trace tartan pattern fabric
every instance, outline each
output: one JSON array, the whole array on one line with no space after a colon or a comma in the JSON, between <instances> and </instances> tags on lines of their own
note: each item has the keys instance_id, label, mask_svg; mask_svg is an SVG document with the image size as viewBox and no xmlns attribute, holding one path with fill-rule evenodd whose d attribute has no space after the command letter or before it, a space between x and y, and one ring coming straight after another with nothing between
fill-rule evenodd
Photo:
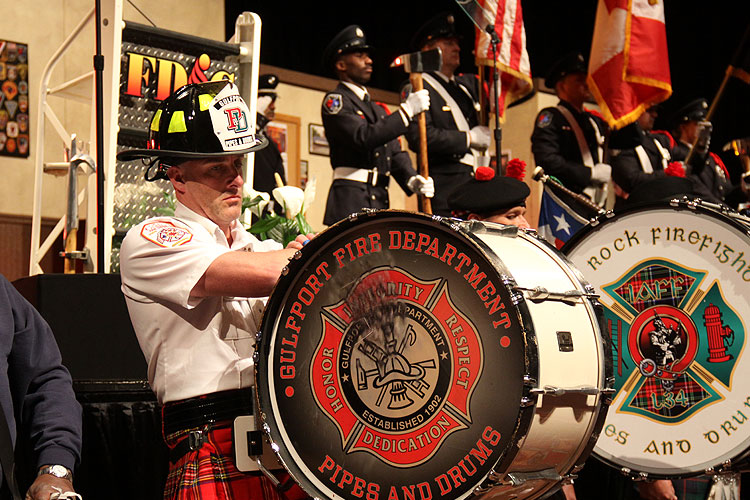
<instances>
[{"instance_id":1,"label":"tartan pattern fabric","mask_svg":"<svg viewBox=\"0 0 750 500\"><path fill-rule=\"evenodd\" d=\"M228 424L212 428L208 433L208 441L204 443L200 449L189 452L175 463L171 463L164 490L164 500L300 500L308 497L296 484L282 496L278 492L269 479L259 473L243 473L236 469L232 457L233 453L232 430ZM185 439L190 431L200 429L196 428L176 432L165 437L165 441L170 449ZM288 479L288 473L276 474L282 483Z\"/></svg>"},{"instance_id":2,"label":"tartan pattern fabric","mask_svg":"<svg viewBox=\"0 0 750 500\"><path fill-rule=\"evenodd\" d=\"M692 286L695 280L693 277L677 272L671 268L660 265L652 265L641 269L614 291L639 312L655 305L670 305L677 308L680 303ZM654 291L657 280L666 280L671 283L673 279L679 277L684 280L681 286L681 290L676 293L668 293L657 299L655 295L642 288L645 284L649 290Z\"/></svg>"},{"instance_id":3,"label":"tartan pattern fabric","mask_svg":"<svg viewBox=\"0 0 750 500\"><path fill-rule=\"evenodd\" d=\"M634 397L629 406L650 412L663 417L678 417L708 397L710 395L689 375L683 372L674 382L674 386L671 391L665 391L661 380L654 377L646 378ZM676 401L673 407L669 408L669 403L665 404L666 401ZM665 398L665 393L672 393L672 399ZM678 395L682 390L682 396ZM679 401L673 399L679 397Z\"/></svg>"},{"instance_id":4,"label":"tartan pattern fabric","mask_svg":"<svg viewBox=\"0 0 750 500\"><path fill-rule=\"evenodd\" d=\"M702 475L702 476L678 479L672 479L672 481L676 496L681 500L706 500L710 488L713 482L711 476Z\"/></svg>"}]
</instances>

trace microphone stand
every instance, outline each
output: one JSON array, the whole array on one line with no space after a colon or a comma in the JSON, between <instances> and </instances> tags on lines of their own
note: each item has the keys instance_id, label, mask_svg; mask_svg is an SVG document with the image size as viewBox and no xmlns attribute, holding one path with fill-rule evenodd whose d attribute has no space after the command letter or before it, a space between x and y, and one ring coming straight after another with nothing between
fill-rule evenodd
<instances>
[{"instance_id":1,"label":"microphone stand","mask_svg":"<svg viewBox=\"0 0 750 500\"><path fill-rule=\"evenodd\" d=\"M505 175L505 169L501 164L501 147L502 131L500 127L499 112L499 74L497 66L498 46L500 40L496 32L494 24L488 24L484 30L490 35L493 58L493 82L495 111L494 118L495 124L494 131L494 135L496 155L496 170L501 175Z\"/></svg>"},{"instance_id":2,"label":"microphone stand","mask_svg":"<svg viewBox=\"0 0 750 500\"><path fill-rule=\"evenodd\" d=\"M104 141L103 118L104 114L103 85L104 57L102 53L101 12L101 0L96 0L95 4L96 20L96 51L93 61L95 72L96 106L96 151L97 219L96 223L97 247L97 273L104 273L105 265L105 257L104 253L105 243L105 228L104 213L105 209L104 168ZM87 221L88 225L94 221Z\"/></svg>"}]
</instances>

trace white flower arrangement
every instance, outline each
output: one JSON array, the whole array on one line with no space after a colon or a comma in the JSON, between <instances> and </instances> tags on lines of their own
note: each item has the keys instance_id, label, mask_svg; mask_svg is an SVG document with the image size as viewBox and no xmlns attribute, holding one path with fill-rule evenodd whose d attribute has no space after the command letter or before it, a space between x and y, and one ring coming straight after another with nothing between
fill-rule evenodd
<instances>
[{"instance_id":1,"label":"white flower arrangement","mask_svg":"<svg viewBox=\"0 0 750 500\"><path fill-rule=\"evenodd\" d=\"M316 185L314 177L309 180L304 190L294 186L283 186L280 177L276 174L277 187L272 192L274 199L283 209L284 215L279 215L267 209L270 202L270 197L268 193L246 189L243 199L243 208L242 221L248 231L261 239L272 239L285 246L299 235L305 235L313 232L312 228L305 218L305 212L314 200ZM255 223L249 224L253 215L258 219Z\"/></svg>"}]
</instances>

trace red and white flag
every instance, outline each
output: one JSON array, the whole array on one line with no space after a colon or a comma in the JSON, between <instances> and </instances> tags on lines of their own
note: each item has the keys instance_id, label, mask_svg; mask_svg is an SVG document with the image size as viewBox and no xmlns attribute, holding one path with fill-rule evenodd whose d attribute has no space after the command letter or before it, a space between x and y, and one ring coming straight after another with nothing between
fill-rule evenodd
<instances>
[{"instance_id":1,"label":"red and white flag","mask_svg":"<svg viewBox=\"0 0 750 500\"><path fill-rule=\"evenodd\" d=\"M672 92L667 46L663 0L599 0L589 63L588 84L602 111L603 116L612 128L617 129L635 121L645 109L668 98Z\"/></svg>"},{"instance_id":2,"label":"red and white flag","mask_svg":"<svg viewBox=\"0 0 750 500\"><path fill-rule=\"evenodd\" d=\"M533 91L530 66L526 45L526 37L522 14L521 0L477 0L477 4L481 7L485 18L493 24L499 39L497 50L497 67L500 74L500 79L498 83L500 87L500 119L504 118L505 106ZM493 53L490 34L483 30L476 27L476 42L475 46L476 62L478 66L483 66L493 67Z\"/></svg>"}]
</instances>

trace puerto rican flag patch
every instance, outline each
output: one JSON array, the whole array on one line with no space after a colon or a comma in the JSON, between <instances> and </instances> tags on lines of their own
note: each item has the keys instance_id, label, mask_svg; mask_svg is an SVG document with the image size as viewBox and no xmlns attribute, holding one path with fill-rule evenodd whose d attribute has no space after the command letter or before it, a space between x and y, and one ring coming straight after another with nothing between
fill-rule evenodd
<instances>
[{"instance_id":1,"label":"puerto rican flag patch","mask_svg":"<svg viewBox=\"0 0 750 500\"><path fill-rule=\"evenodd\" d=\"M189 230L175 226L173 223L166 221L157 221L145 224L141 230L141 236L150 241L164 248L170 248L182 245L190 241L193 236Z\"/></svg>"},{"instance_id":2,"label":"puerto rican flag patch","mask_svg":"<svg viewBox=\"0 0 750 500\"><path fill-rule=\"evenodd\" d=\"M323 101L323 107L326 112L330 114L336 114L341 111L343 103L342 95L337 93L331 93L326 95Z\"/></svg>"}]
</instances>

